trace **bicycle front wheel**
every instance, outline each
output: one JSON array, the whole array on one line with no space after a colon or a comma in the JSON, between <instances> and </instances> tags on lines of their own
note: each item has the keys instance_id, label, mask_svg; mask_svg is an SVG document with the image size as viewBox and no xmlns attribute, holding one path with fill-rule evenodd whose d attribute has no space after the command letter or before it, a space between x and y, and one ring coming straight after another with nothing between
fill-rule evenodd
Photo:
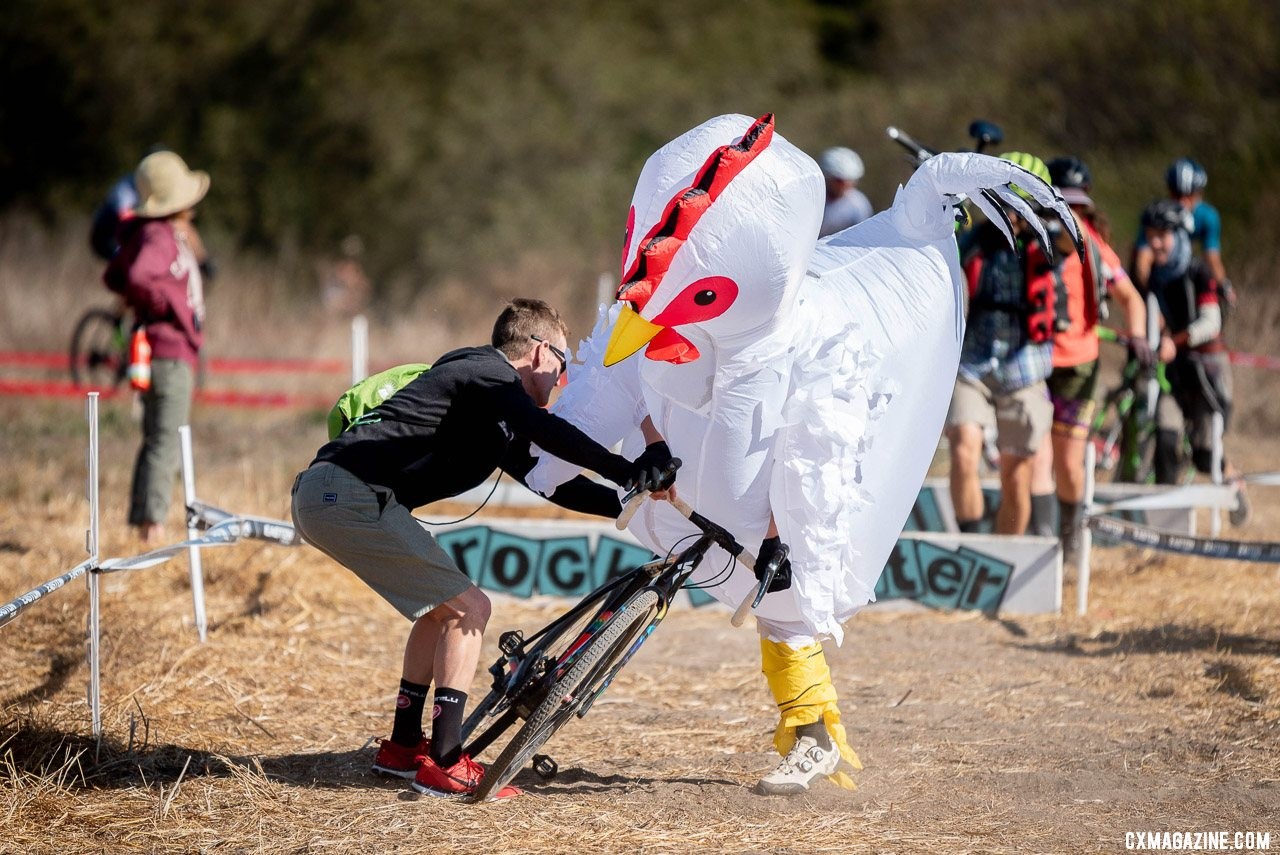
<instances>
[{"instance_id":1,"label":"bicycle front wheel","mask_svg":"<svg viewBox=\"0 0 1280 855\"><path fill-rule=\"evenodd\" d=\"M637 593L610 620L601 633L590 640L576 654L576 662L563 677L554 683L545 698L493 763L489 765L475 796L475 801L481 801L502 789L520 770L531 757L578 709L584 701L593 698L613 668L627 653L651 621L659 602L656 591L646 589Z\"/></svg>"},{"instance_id":2,"label":"bicycle front wheel","mask_svg":"<svg viewBox=\"0 0 1280 855\"><path fill-rule=\"evenodd\" d=\"M123 379L127 370L126 351L128 344L120 316L107 309L93 309L85 313L78 322L73 333L69 353L71 379L76 386L109 389L116 387Z\"/></svg>"}]
</instances>

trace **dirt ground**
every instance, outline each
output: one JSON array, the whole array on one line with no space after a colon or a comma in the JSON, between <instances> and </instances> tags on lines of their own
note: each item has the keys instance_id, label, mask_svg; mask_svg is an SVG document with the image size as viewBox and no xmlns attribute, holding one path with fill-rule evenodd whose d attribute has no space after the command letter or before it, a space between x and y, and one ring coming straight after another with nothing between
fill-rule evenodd
<instances>
[{"instance_id":1,"label":"dirt ground","mask_svg":"<svg viewBox=\"0 0 1280 855\"><path fill-rule=\"evenodd\" d=\"M828 651L851 741L865 763L851 794L825 782L804 798L754 796L750 786L777 761L769 739L777 716L760 673L755 633L730 628L725 611L675 610L587 717L568 726L545 747L562 771L548 784L525 772L526 795L510 802L470 806L418 796L400 782L370 776L371 739L388 733L406 623L348 573L311 549L243 544L206 553L209 642L195 638L185 561L104 578L103 744L91 739L83 648L87 597L82 582L50 595L0 632L0 852L410 852L427 850L485 852L1122 852L1128 831L1271 832L1271 849L1280 848L1280 567L1203 561L1126 548L1102 550L1095 563L1090 612L1076 618L1070 578L1063 615L1032 618L868 611L850 622L844 647ZM0 601L70 569L84 557L84 424L79 403L2 403L0 442ZM197 410L194 420L200 498L231 510L286 519L288 484L323 438L320 417ZM103 555L137 554L121 522L136 436L125 406L110 404L103 422ZM538 626L556 612L554 602L499 601L482 667L492 661L497 629ZM1256 489L1254 521L1227 536L1274 541L1280 528L1280 490ZM1227 448L1249 472L1280 468L1280 438L1233 438Z\"/></svg>"}]
</instances>

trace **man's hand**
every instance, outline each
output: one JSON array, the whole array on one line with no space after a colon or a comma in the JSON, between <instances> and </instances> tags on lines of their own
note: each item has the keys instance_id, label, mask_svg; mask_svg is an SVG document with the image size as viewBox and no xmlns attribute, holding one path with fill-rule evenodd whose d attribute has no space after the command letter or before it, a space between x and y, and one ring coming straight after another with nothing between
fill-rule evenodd
<instances>
[{"instance_id":1,"label":"man's hand","mask_svg":"<svg viewBox=\"0 0 1280 855\"><path fill-rule=\"evenodd\" d=\"M757 580L763 580L767 569L772 562L777 565L776 573L767 588L766 593L772 593L788 589L791 585L792 581L791 563L789 559L789 547L782 543L780 536L768 537L762 541L753 570Z\"/></svg>"},{"instance_id":2,"label":"man's hand","mask_svg":"<svg viewBox=\"0 0 1280 855\"><path fill-rule=\"evenodd\" d=\"M1177 347L1174 341L1168 334L1163 334L1160 342L1159 355L1160 361L1166 363L1172 362L1177 353Z\"/></svg>"},{"instance_id":3,"label":"man's hand","mask_svg":"<svg viewBox=\"0 0 1280 855\"><path fill-rule=\"evenodd\" d=\"M633 474L625 487L631 491L664 491L674 484L679 462L673 458L667 445L663 440L648 444L644 452L633 462Z\"/></svg>"}]
</instances>

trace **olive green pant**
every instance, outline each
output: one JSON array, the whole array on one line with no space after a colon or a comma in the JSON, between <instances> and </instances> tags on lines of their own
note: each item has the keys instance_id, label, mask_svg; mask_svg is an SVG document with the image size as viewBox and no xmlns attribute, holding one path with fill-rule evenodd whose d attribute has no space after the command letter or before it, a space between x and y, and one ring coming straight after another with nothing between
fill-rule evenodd
<instances>
[{"instance_id":1,"label":"olive green pant","mask_svg":"<svg viewBox=\"0 0 1280 855\"><path fill-rule=\"evenodd\" d=\"M175 478L179 470L181 453L178 428L189 421L194 385L194 369L183 360L161 359L151 362L152 387L142 394L142 443L135 463L128 520L130 526L164 522L170 505Z\"/></svg>"}]
</instances>

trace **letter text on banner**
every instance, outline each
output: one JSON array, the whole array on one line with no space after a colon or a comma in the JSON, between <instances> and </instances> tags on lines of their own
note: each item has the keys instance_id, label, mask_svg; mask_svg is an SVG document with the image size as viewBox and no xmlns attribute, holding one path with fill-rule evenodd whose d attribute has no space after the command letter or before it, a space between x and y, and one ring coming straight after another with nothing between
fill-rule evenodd
<instances>
[{"instance_id":1,"label":"letter text on banner","mask_svg":"<svg viewBox=\"0 0 1280 855\"><path fill-rule=\"evenodd\" d=\"M598 541L592 567L592 586L599 586L611 579L623 575L638 566L654 560L653 554L646 548L607 536L603 534Z\"/></svg>"},{"instance_id":2,"label":"letter text on banner","mask_svg":"<svg viewBox=\"0 0 1280 855\"><path fill-rule=\"evenodd\" d=\"M537 570L537 564L541 549L541 541L493 530L490 535L481 575L480 587L525 598L532 596Z\"/></svg>"},{"instance_id":3,"label":"letter text on banner","mask_svg":"<svg viewBox=\"0 0 1280 855\"><path fill-rule=\"evenodd\" d=\"M959 603L959 608L995 613L1000 606L1014 569L1014 565L1000 560L984 553L963 546L956 550L957 554L974 559L976 571L969 579Z\"/></svg>"},{"instance_id":4,"label":"letter text on banner","mask_svg":"<svg viewBox=\"0 0 1280 855\"><path fill-rule=\"evenodd\" d=\"M539 593L553 596L580 597L591 591L591 558L588 539L583 537L550 538L543 542L537 569L537 588Z\"/></svg>"},{"instance_id":5,"label":"letter text on banner","mask_svg":"<svg viewBox=\"0 0 1280 855\"><path fill-rule=\"evenodd\" d=\"M485 526L473 526L447 531L436 535L437 542L450 556L458 567L477 585L481 583L483 566L491 530Z\"/></svg>"}]
</instances>

